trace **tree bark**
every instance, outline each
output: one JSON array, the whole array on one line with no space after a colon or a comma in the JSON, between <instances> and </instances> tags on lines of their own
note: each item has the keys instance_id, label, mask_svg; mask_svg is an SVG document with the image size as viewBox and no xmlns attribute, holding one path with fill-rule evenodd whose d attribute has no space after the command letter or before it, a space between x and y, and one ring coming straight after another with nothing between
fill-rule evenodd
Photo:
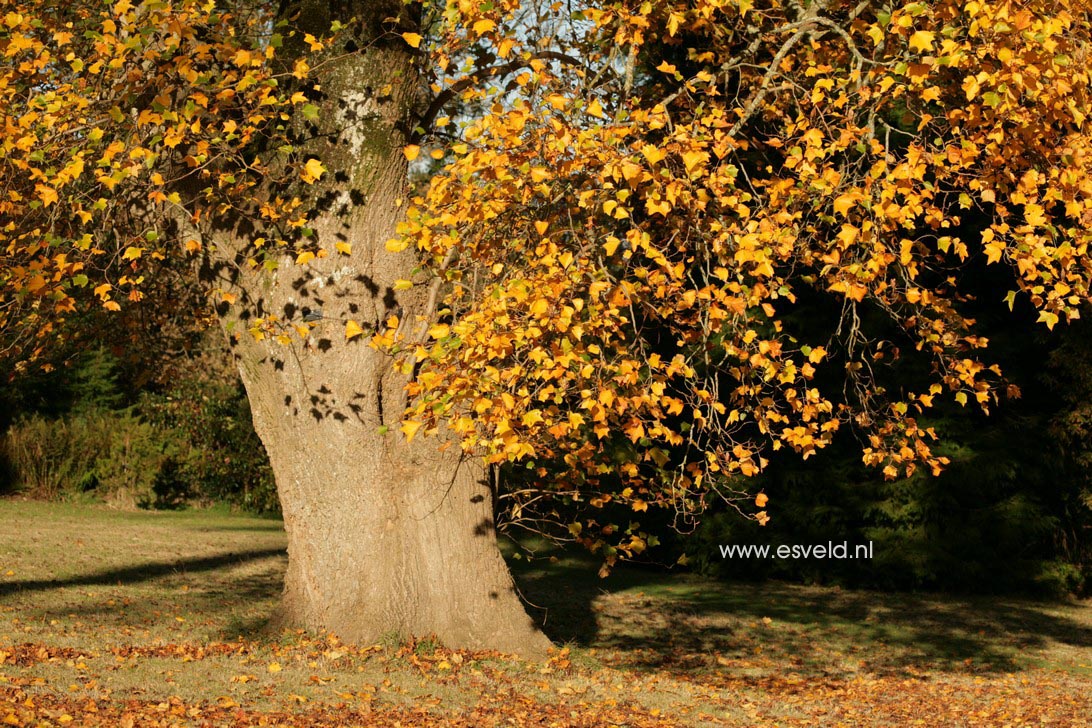
<instances>
[{"instance_id":1,"label":"tree bark","mask_svg":"<svg viewBox=\"0 0 1092 728\"><path fill-rule=\"evenodd\" d=\"M274 271L239 264L252 253L245 225L235 222L231 234L220 234L217 258L229 270L240 301L222 315L251 403L255 427L268 452L275 475L289 543L289 559L281 622L332 632L349 641L372 642L384 637L434 636L450 647L495 649L532 656L542 655L549 643L526 614L497 546L493 525L492 494L479 459L464 458L456 445L441 452L441 440L420 437L409 444L398 430L407 376L394 368L389 357L367 346L368 334L345 340L345 321L376 327L397 311L412 326L425 301L420 288L395 293L394 281L410 277L415 263L413 251L395 255L384 250L401 215L408 168L402 151L420 90L412 52L399 33L415 24L400 0L326 2L304 0L293 23L299 31L322 35L336 18L352 29L322 72L318 120L295 120L304 154L318 156L328 170L315 185L302 187L316 246L327 254L301 267L285 255ZM259 339L248 332L256 317L276 316L281 323L302 324L304 312L322 313L307 342L279 343L272 336ZM334 251L337 241L352 245L349 256ZM386 18L399 18L406 27L384 28Z\"/></svg>"},{"instance_id":2,"label":"tree bark","mask_svg":"<svg viewBox=\"0 0 1092 728\"><path fill-rule=\"evenodd\" d=\"M303 373L288 366L278 372L273 358L249 369L246 378L258 430L271 456L289 539L289 564L280 619L283 623L334 632L347 641L371 643L383 638L433 635L450 647L499 650L538 657L549 645L522 608L497 545L493 528L491 492L479 460L461 458L457 448L438 453L436 440L426 439L407 444L400 434L376 435L375 428L332 416L316 417L308 406L286 405L287 378ZM311 396L310 391L295 389L302 396Z\"/></svg>"}]
</instances>

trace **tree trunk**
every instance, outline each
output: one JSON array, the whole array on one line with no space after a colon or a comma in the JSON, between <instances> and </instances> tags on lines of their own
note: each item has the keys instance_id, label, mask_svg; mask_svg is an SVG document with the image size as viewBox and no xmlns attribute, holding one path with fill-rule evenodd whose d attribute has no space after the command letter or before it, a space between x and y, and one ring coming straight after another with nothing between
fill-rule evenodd
<instances>
[{"instance_id":1,"label":"tree trunk","mask_svg":"<svg viewBox=\"0 0 1092 728\"><path fill-rule=\"evenodd\" d=\"M345 340L345 323L352 319L367 331L401 310L405 329L427 313L422 288L395 293L394 281L412 276L414 251L396 255L384 250L402 213L407 171L403 148L420 90L412 52L399 33L414 26L401 0L326 2L305 0L294 24L299 32L326 33L332 20L340 20L352 30L322 70L317 120L296 120L303 152L320 158L328 170L316 184L293 191L307 196L304 208L319 211L310 218L314 244L326 254L301 267L286 255L274 270L237 264L248 257L246 226L235 222L217 257L230 270L239 300L223 317L250 400L256 429L268 452L276 478L289 544L289 563L281 617L286 623L332 632L349 641L371 642L384 637L434 636L450 647L492 649L539 656L550 643L527 617L497 547L492 520L492 494L479 459L463 458L457 445L441 452L442 439L420 437L408 444L398 430L407 376L395 370L389 357L368 347L368 334ZM258 317L301 326L305 312L322 315L305 344L297 334L290 345L247 333ZM385 18L402 18L403 27L384 28ZM349 256L334 250L337 242L351 244Z\"/></svg>"},{"instance_id":2,"label":"tree trunk","mask_svg":"<svg viewBox=\"0 0 1092 728\"><path fill-rule=\"evenodd\" d=\"M289 366L278 372L268 360L245 375L258 430L268 450L275 472L289 540L289 564L281 616L284 623L331 631L348 641L369 643L394 635L401 637L434 635L450 647L495 649L535 656L549 646L522 608L497 546L493 528L491 491L478 459L460 459L457 447L440 454L433 438L407 444L400 434L377 435L374 427L329 415L315 416L309 404L285 404ZM312 396L296 387L297 396Z\"/></svg>"}]
</instances>

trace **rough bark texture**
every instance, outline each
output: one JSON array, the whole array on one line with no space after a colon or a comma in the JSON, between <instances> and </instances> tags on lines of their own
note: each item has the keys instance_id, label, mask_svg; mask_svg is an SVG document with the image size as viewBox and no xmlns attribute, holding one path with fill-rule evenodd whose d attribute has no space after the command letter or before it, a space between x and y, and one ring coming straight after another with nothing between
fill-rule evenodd
<instances>
[{"instance_id":1,"label":"rough bark texture","mask_svg":"<svg viewBox=\"0 0 1092 728\"><path fill-rule=\"evenodd\" d=\"M305 150L319 156L329 170L319 183L306 189L311 206L322 211L311 225L327 256L302 267L285 258L275 272L241 272L235 282L242 302L224 316L251 404L256 428L267 449L275 473L290 545L282 618L287 623L334 632L344 639L366 643L395 634L401 637L434 635L451 647L490 648L536 656L550 644L525 613L498 549L492 523L492 495L480 463L461 457L457 447L440 453L435 437L406 442L398 430L406 377L393 369L391 359L369 348L366 335L345 342L344 325L349 318L368 328L400 310L411 324L424 302L416 290L395 294L393 281L411 276L413 253L395 256L384 249L394 234L406 181L405 130L419 89L411 52L396 30L381 38L383 19L406 13L401 2L320 2L308 0L294 24L304 31L321 33L335 17L346 23L355 17L351 52L323 69L320 119L311 128L301 121ZM307 344L257 340L245 331L249 317L273 315L298 325L307 310L324 315ZM246 241L237 228L233 244L223 244L222 260L236 258ZM333 252L337 240L353 245L349 257Z\"/></svg>"}]
</instances>

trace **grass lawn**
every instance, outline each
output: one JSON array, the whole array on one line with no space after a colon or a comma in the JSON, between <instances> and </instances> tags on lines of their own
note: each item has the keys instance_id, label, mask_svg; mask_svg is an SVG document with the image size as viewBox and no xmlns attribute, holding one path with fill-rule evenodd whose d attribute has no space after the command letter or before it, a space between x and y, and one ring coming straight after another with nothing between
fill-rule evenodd
<instances>
[{"instance_id":1,"label":"grass lawn","mask_svg":"<svg viewBox=\"0 0 1092 728\"><path fill-rule=\"evenodd\" d=\"M562 555L557 561L512 562L521 590L560 649L547 663L526 663L493 653L450 652L430 643L346 646L329 636L298 633L271 634L262 629L277 601L286 560L281 522L215 512L119 512L97 507L0 500L0 725L586 726L919 725L1092 725L1092 605L1002 598L963 599L930 595L888 594L780 584L729 584L625 568L601 581L586 558Z\"/></svg>"}]
</instances>

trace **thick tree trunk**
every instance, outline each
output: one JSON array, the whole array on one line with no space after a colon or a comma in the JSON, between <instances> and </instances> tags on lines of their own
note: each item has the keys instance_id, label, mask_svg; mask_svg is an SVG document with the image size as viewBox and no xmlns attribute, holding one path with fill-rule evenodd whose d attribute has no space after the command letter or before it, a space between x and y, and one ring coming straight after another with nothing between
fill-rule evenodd
<instances>
[{"instance_id":1,"label":"thick tree trunk","mask_svg":"<svg viewBox=\"0 0 1092 728\"><path fill-rule=\"evenodd\" d=\"M319 211L308 223L324 256L301 267L286 255L274 271L237 264L249 257L244 225L229 222L235 231L219 249L219 260L230 271L240 300L223 316L252 406L255 425L273 464L289 540L289 562L282 617L288 623L334 632L346 640L368 642L397 633L400 637L434 635L450 647L491 648L533 656L542 654L549 643L526 615L497 547L492 520L492 495L479 460L462 458L457 446L441 452L436 437L406 442L397 427L405 404L405 375L395 370L389 357L368 347L368 334L345 341L345 322L352 319L368 330L400 311L406 328L415 326L427 296L418 289L395 293L394 281L412 276L413 251L396 256L384 250L386 241L394 236L406 184L405 135L420 90L410 49L400 37L401 27L385 28L386 18L404 16L407 7L398 0L326 2L305 0L294 26L319 36L338 18L352 33L322 71L318 121L298 121L304 154L318 155L328 170L319 182L294 192L308 195L304 207ZM271 336L259 339L247 332L258 318L276 317L281 324L301 324L306 311L323 314L307 342L279 343ZM335 252L337 242L350 243L351 255Z\"/></svg>"},{"instance_id":2,"label":"thick tree trunk","mask_svg":"<svg viewBox=\"0 0 1092 728\"><path fill-rule=\"evenodd\" d=\"M491 492L479 460L461 460L456 447L439 454L436 440L426 439L407 444L400 434L377 435L374 428L332 415L315 416L309 404L287 404L285 375L268 363L252 367L246 378L257 425L275 469L289 543L289 565L281 617L287 623L332 631L348 641L368 643L393 634L401 637L435 635L447 646L497 649L535 657L549 645L522 609L505 563L500 556L493 529Z\"/></svg>"}]
</instances>

